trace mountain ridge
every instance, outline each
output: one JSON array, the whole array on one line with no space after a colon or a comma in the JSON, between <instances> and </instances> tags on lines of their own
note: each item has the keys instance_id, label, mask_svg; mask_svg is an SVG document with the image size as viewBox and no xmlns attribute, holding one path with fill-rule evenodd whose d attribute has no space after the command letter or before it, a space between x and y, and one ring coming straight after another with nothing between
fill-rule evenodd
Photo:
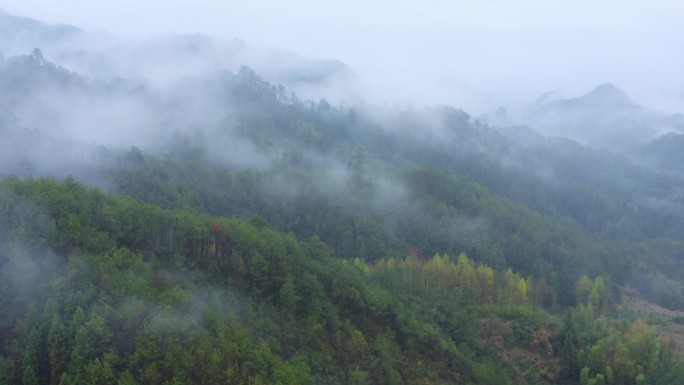
<instances>
[{"instance_id":1,"label":"mountain ridge","mask_svg":"<svg viewBox=\"0 0 684 385\"><path fill-rule=\"evenodd\" d=\"M540 138L529 132L525 143L455 107L393 107L305 98L246 65L234 70L204 62L210 70L173 78L187 69L166 62L168 72L158 71L161 87L132 69L116 80L86 76L52 61L52 45L4 59L0 65L1 102L0 117L0 307L0 385L83 384L312 384L395 385L406 383L537 385L590 383L669 385L684 377L684 362L669 341L622 302L626 291L672 309L684 309L684 177L656 172L623 156L566 139ZM167 50L200 60L215 47L208 37L195 35L118 48L101 47L106 58L148 47L150 56L120 56L125 69L155 58L146 70L160 66ZM611 85L602 85L575 104L625 103L625 94ZM319 83L318 67L301 67L304 75ZM678 323L675 312L657 321L663 324ZM345 71L333 62L331 72ZM241 51L239 41L228 45Z\"/></svg>"}]
</instances>

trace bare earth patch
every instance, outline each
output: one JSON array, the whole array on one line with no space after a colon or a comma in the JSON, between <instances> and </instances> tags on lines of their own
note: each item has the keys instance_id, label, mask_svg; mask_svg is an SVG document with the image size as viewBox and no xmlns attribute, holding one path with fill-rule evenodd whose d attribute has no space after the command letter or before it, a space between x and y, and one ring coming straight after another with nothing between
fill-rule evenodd
<instances>
[{"instance_id":1,"label":"bare earth patch","mask_svg":"<svg viewBox=\"0 0 684 385\"><path fill-rule=\"evenodd\" d=\"M633 312L635 316L649 321L649 323L654 324L658 332L662 335L670 337L676 343L677 349L680 353L684 354L684 325L673 321L675 317L684 317L684 311L677 311L668 309L640 298L633 292L629 290L623 290L623 299L626 311Z\"/></svg>"}]
</instances>

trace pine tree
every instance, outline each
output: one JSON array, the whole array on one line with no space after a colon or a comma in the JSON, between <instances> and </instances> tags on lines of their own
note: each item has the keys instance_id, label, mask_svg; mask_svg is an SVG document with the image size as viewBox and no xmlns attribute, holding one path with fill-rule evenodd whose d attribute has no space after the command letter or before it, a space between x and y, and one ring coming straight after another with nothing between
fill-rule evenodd
<instances>
[{"instance_id":1,"label":"pine tree","mask_svg":"<svg viewBox=\"0 0 684 385\"><path fill-rule=\"evenodd\" d=\"M11 381L6 362L4 357L0 355L0 385L11 385Z\"/></svg>"}]
</instances>

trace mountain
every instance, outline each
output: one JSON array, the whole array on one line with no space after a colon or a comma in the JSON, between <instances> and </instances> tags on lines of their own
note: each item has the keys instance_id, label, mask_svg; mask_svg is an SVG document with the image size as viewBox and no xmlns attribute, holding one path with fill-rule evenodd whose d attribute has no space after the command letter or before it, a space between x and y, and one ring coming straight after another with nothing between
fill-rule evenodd
<instances>
[{"instance_id":1,"label":"mountain","mask_svg":"<svg viewBox=\"0 0 684 385\"><path fill-rule=\"evenodd\" d=\"M59 46L65 43L70 42L81 36L84 32L80 29L70 25L48 25L44 23L33 19L11 15L0 9L0 52L6 55L15 55L19 53L27 52L36 47L43 46Z\"/></svg>"},{"instance_id":2,"label":"mountain","mask_svg":"<svg viewBox=\"0 0 684 385\"><path fill-rule=\"evenodd\" d=\"M633 156L641 161L648 166L662 171L671 174L682 176L684 169L684 135L675 132L671 132L633 150Z\"/></svg>"},{"instance_id":3,"label":"mountain","mask_svg":"<svg viewBox=\"0 0 684 385\"><path fill-rule=\"evenodd\" d=\"M417 247L425 255L441 252L459 253L464 250L500 268L511 266L522 269L525 274L548 275L561 268L573 271L568 277L588 272L587 266L565 266L561 262L567 250L559 244L543 254L538 250L526 256L508 250L515 242L494 224L505 222L493 212L479 211L471 214L488 224L476 239L462 235L478 232L468 216L464 217L456 210L441 218L436 211L428 215L422 211L433 204L407 199L416 188L405 172L412 167L433 167L477 183L491 192L494 200L510 199L548 218L544 221L569 220L583 232L601 234L610 238L640 241L655 233L679 239L680 208L667 199L684 184L679 179L665 177L633 165L627 158L600 152L566 141L551 140L525 147L509 140L491 128L471 121L470 115L448 106L418 111L379 111L373 108L346 109L323 102L307 104L287 96L247 67L235 74L220 73L182 83L166 94L157 94L143 88L112 87L79 76L33 56L9 58L6 78L23 85L49 78L10 98L18 103L7 105L17 117L41 134L24 133L6 147L8 159L24 159L7 170L31 170L31 175L82 175L97 186L105 186L119 193L143 197L151 203L173 207L188 199L172 191L184 191L195 197L190 205L199 205L216 215L260 215L283 231L290 231L305 238L317 234L347 257L356 255L371 260L384 253L400 253ZM234 182L210 176L223 167L232 170L252 169L257 175L243 201L224 198L220 189ZM150 166L131 173L126 161L112 159L114 154L97 146L138 145L149 157ZM428 228L414 227L414 214L425 221L463 228L456 232L426 232ZM347 238L340 238L328 215L346 218L356 227ZM389 215L386 209L416 205L404 215ZM651 224L656 217L673 215L668 226ZM351 197L337 208L332 198L339 194ZM201 163L188 169L183 166L187 156ZM587 250L598 247L580 233ZM525 258L547 261L530 267ZM50 88L56 97L40 98ZM187 94L195 95L196 103L187 101ZM166 182L158 181L157 175L165 175ZM169 163L155 159L170 156ZM535 228L554 228L540 223ZM599 263L613 264L608 257ZM23 90L15 84L7 88ZM206 175L195 181L193 175ZM494 250L487 244L500 244ZM574 233L570 228L558 232ZM572 279L562 284L573 286ZM262 197L253 202L249 196ZM437 174L436 181L447 177Z\"/></svg>"},{"instance_id":4,"label":"mountain","mask_svg":"<svg viewBox=\"0 0 684 385\"><path fill-rule=\"evenodd\" d=\"M544 104L550 103L557 100L562 99L562 95L561 97L562 91L560 89L548 91L539 96L534 102L534 105L541 106L546 105Z\"/></svg>"},{"instance_id":5,"label":"mountain","mask_svg":"<svg viewBox=\"0 0 684 385\"><path fill-rule=\"evenodd\" d=\"M583 96L566 99L559 97L561 91L551 91L542 95L523 112L510 112L503 110L481 116L482 120L494 124L497 130L512 140L524 146L545 145L551 137L567 138L594 148L601 148L627 156L634 162L658 172L674 173L679 174L680 162L676 160L677 138L684 129L684 125L681 114L663 114L638 105L623 91L611 83L604 83Z\"/></svg>"},{"instance_id":6,"label":"mountain","mask_svg":"<svg viewBox=\"0 0 684 385\"><path fill-rule=\"evenodd\" d=\"M552 109L561 109L585 111L591 109L599 109L608 112L614 112L622 110L632 110L638 108L630 99L625 92L615 86L611 83L605 83L598 86L590 92L580 97L563 100L553 101L540 107L543 110Z\"/></svg>"},{"instance_id":7,"label":"mountain","mask_svg":"<svg viewBox=\"0 0 684 385\"><path fill-rule=\"evenodd\" d=\"M538 103L528 113L528 124L546 135L566 137L591 146L601 147L620 152L653 138L657 132L652 125L652 119L648 111L633 103L629 97L621 90L610 83L606 83L599 86L587 94L576 98L555 100L545 103Z\"/></svg>"},{"instance_id":8,"label":"mountain","mask_svg":"<svg viewBox=\"0 0 684 385\"><path fill-rule=\"evenodd\" d=\"M321 85L348 69L336 61L310 61L281 52L256 58L241 44L196 34L98 47L98 59L80 45L46 46L3 58L0 69L0 265L0 384L94 383L103 384L227 383L336 384L466 383L479 384L672 384L684 376L684 361L665 332L680 322L678 311L640 311L651 302L674 310L684 310L684 177L658 172L625 156L563 138L538 136L535 126L494 128L456 107L393 107L305 98L244 63L262 63L264 72L289 73L296 84ZM578 99L540 98L538 115L628 114L641 112L621 90L607 84ZM63 63L56 57L83 49Z\"/></svg>"},{"instance_id":9,"label":"mountain","mask_svg":"<svg viewBox=\"0 0 684 385\"><path fill-rule=\"evenodd\" d=\"M272 82L283 85L305 97L327 97L332 100L353 100L358 97L353 73L342 61L309 59L287 50L258 48L247 45L242 39L236 38L230 40L199 34L166 36L129 43L108 34L88 32L68 25L50 25L28 18L14 16L0 11L0 52L7 56L13 56L29 52L35 48L41 48L46 58L58 65L85 76L102 80L127 79L150 86L167 87L170 81L222 70L237 71L241 65L248 65Z\"/></svg>"},{"instance_id":10,"label":"mountain","mask_svg":"<svg viewBox=\"0 0 684 385\"><path fill-rule=\"evenodd\" d=\"M632 156L635 147L645 144L669 132L682 132L681 118L677 114L671 115L658 112L636 104L625 92L611 83L604 83L585 95L571 98L562 98L559 90L550 91L542 95L522 110L500 110L482 115L480 119L493 125L512 139L524 143L538 143L539 139L532 136L560 137L570 139L594 148L602 148L614 152ZM520 139L515 133L521 131L520 127L526 127L523 131L524 139Z\"/></svg>"}]
</instances>

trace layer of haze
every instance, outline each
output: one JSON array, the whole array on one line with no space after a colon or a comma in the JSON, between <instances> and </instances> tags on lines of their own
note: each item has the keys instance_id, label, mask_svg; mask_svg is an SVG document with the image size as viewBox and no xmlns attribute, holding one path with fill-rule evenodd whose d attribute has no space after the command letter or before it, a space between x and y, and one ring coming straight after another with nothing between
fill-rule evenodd
<instances>
[{"instance_id":1,"label":"layer of haze","mask_svg":"<svg viewBox=\"0 0 684 385\"><path fill-rule=\"evenodd\" d=\"M7 12L52 23L68 23L90 31L102 31L133 39L170 34L203 33L227 38L240 37L249 45L290 50L311 58L338 59L347 64L364 82L367 97L380 102L447 103L475 111L492 107L486 104L510 105L514 102L526 103L548 90L561 89L568 95L584 94L599 84L610 81L626 91L638 102L667 111L681 112L684 108L684 79L679 75L684 59L681 21L684 17L684 2L668 0L654 0L649 2L526 0L513 2L504 0L472 2L439 0L417 1L369 1L354 0L333 3L309 0L232 2L201 0L134 0L100 1L66 0L58 2L47 0L23 0L1 5Z\"/></svg>"}]
</instances>

